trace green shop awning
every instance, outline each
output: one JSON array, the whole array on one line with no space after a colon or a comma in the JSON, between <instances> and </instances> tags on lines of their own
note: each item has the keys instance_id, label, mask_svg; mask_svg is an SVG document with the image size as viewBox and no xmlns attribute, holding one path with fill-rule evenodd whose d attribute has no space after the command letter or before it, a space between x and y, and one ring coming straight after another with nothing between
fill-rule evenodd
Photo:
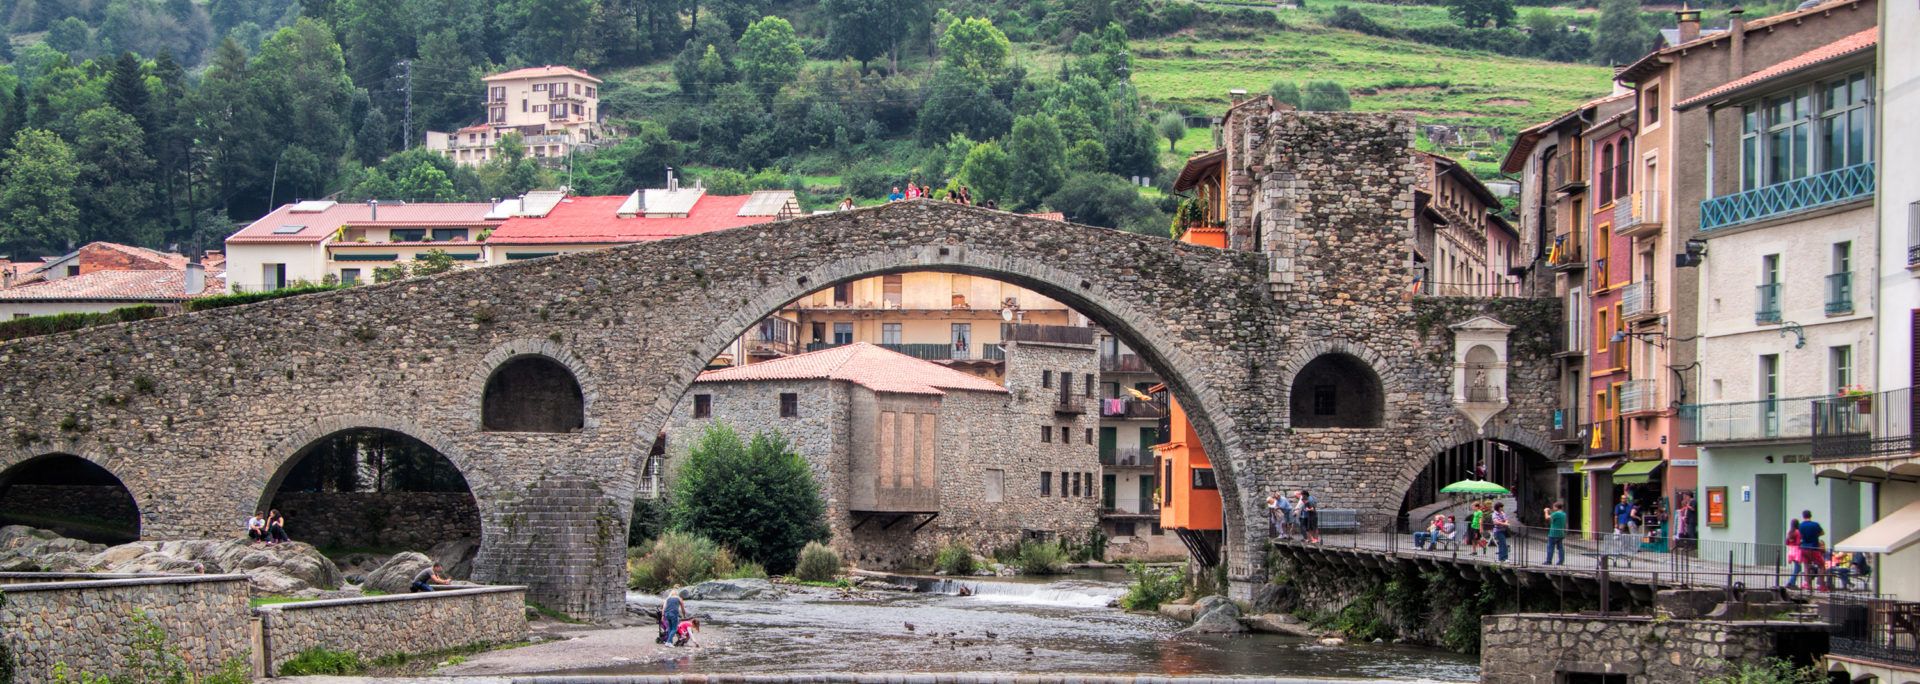
<instances>
[{"instance_id":1,"label":"green shop awning","mask_svg":"<svg viewBox=\"0 0 1920 684\"><path fill-rule=\"evenodd\" d=\"M1644 461L1630 461L1623 464L1614 472L1612 480L1614 484L1644 484L1649 482L1653 473L1666 462L1659 460L1646 460Z\"/></svg>"}]
</instances>

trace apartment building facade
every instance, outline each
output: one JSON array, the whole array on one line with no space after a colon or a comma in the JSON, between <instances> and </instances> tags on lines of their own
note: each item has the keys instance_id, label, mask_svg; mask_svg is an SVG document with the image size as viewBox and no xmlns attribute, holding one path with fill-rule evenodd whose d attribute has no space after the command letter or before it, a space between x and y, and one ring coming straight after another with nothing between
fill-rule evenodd
<instances>
[{"instance_id":1,"label":"apartment building facade","mask_svg":"<svg viewBox=\"0 0 1920 684\"><path fill-rule=\"evenodd\" d=\"M1424 295L1482 297L1519 296L1521 292L1520 269L1529 261L1520 255L1520 234L1500 213L1504 206L1486 185L1454 160L1430 153L1415 153L1423 168L1420 183L1415 192L1414 247L1411 255L1421 280L1420 292Z\"/></svg>"},{"instance_id":2,"label":"apartment building facade","mask_svg":"<svg viewBox=\"0 0 1920 684\"><path fill-rule=\"evenodd\" d=\"M1874 372L1875 302L1864 286L1876 281L1877 226L1873 201L1873 90L1877 28L1868 28L1813 48L1674 104L1674 112L1704 114L1716 148L1739 152L1708 157L1705 171L1715 194L1701 203L1697 239L1705 248L1697 268L1700 291L1697 350L1700 403L1685 407L1686 442L1699 445L1703 497L1716 504L1715 514L1701 529L1702 540L1777 545L1794 515L1812 510L1837 541L1853 534L1872 516L1862 485L1843 479L1805 479L1817 401L1870 385Z\"/></svg>"},{"instance_id":3,"label":"apartment building facade","mask_svg":"<svg viewBox=\"0 0 1920 684\"><path fill-rule=\"evenodd\" d=\"M451 132L426 132L426 148L441 153L460 165L480 166L498 155L497 145L510 133L519 135L529 157L541 160L560 160L577 151L590 150L608 141L611 131L605 127L600 105L600 79L578 69L552 65L500 72L483 78L483 121Z\"/></svg>"}]
</instances>

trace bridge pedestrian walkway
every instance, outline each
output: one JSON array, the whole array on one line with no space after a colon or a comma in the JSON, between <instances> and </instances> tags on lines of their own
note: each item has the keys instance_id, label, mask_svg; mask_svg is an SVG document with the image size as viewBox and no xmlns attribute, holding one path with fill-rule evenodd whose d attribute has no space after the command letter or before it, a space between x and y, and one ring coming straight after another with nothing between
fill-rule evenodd
<instances>
[{"instance_id":1,"label":"bridge pedestrian walkway","mask_svg":"<svg viewBox=\"0 0 1920 684\"><path fill-rule=\"evenodd\" d=\"M1418 548L1411 533L1392 531L1359 531L1323 534L1319 543L1307 543L1297 536L1286 539L1269 539L1275 545L1350 551L1411 560L1514 569L1520 571L1594 579L1604 570L1611 581L1663 588L1710 588L1714 587L1785 588L1794 574L1783 546L1689 540L1686 550L1670 551L1645 543L1644 536L1597 533L1593 539L1583 538L1578 530L1570 531L1564 543L1566 558L1546 565L1546 528L1520 528L1509 538L1509 557L1501 562L1493 542L1477 550L1463 540ZM1872 581L1852 576L1844 586L1839 575L1830 572L1831 594L1869 594ZM1815 585L1808 577L1800 577L1798 585L1803 590Z\"/></svg>"}]
</instances>

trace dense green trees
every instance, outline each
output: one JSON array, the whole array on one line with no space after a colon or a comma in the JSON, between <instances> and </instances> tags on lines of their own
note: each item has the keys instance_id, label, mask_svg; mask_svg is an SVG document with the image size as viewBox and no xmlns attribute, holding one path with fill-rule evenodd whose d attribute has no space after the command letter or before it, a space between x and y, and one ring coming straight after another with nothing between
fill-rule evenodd
<instances>
[{"instance_id":1,"label":"dense green trees","mask_svg":"<svg viewBox=\"0 0 1920 684\"><path fill-rule=\"evenodd\" d=\"M1595 26L1592 44L1593 60L1601 64L1622 65L1634 62L1644 55L1651 44L1651 34L1640 13L1639 3L1635 0L1602 0L1600 4L1600 16Z\"/></svg>"},{"instance_id":2,"label":"dense green trees","mask_svg":"<svg viewBox=\"0 0 1920 684\"><path fill-rule=\"evenodd\" d=\"M670 498L669 520L672 528L702 535L779 574L792 570L800 550L809 542L828 540L824 503L807 461L779 433L758 433L747 443L728 426L718 423L700 435L680 471Z\"/></svg>"},{"instance_id":3,"label":"dense green trees","mask_svg":"<svg viewBox=\"0 0 1920 684\"><path fill-rule=\"evenodd\" d=\"M1512 23L1516 15L1512 0L1446 0L1445 4L1450 16L1463 27L1470 28L1503 27Z\"/></svg>"},{"instance_id":4,"label":"dense green trees","mask_svg":"<svg viewBox=\"0 0 1920 684\"><path fill-rule=\"evenodd\" d=\"M73 153L69 146L52 132L38 129L21 130L12 140L10 148L0 160L0 243L38 249L44 254L69 247L78 239L78 213L73 194L78 175Z\"/></svg>"}]
</instances>

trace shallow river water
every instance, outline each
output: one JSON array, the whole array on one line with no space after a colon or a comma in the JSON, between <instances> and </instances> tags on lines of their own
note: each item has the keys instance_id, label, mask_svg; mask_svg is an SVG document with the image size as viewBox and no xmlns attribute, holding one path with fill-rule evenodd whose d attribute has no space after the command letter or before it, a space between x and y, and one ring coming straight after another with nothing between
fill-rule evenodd
<instances>
[{"instance_id":1,"label":"shallow river water","mask_svg":"<svg viewBox=\"0 0 1920 684\"><path fill-rule=\"evenodd\" d=\"M729 635L724 647L694 650L673 661L590 671L594 673L727 672L956 672L1130 674L1267 677L1394 681L1471 681L1477 679L1478 667L1472 659L1432 649L1366 643L1328 649L1303 639L1265 634L1208 637L1176 635L1182 624L1154 615L1132 614L1106 606L1124 590L1111 573L1046 582L993 580L932 583L931 589L953 593L886 594L863 600L843 599L830 592L811 592L769 601L701 601L690 608ZM958 595L963 584L972 595Z\"/></svg>"}]
</instances>

